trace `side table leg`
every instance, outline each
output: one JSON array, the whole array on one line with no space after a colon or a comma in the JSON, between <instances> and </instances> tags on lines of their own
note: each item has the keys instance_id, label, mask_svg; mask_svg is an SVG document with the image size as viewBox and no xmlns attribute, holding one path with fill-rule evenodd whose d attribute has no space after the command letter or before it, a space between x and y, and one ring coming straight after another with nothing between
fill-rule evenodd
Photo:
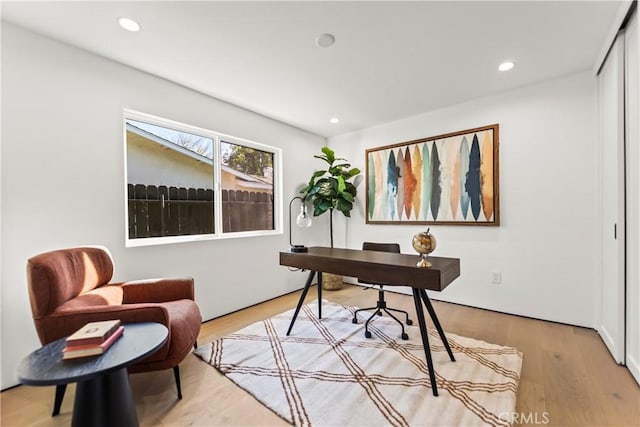
<instances>
[{"instance_id":1,"label":"side table leg","mask_svg":"<svg viewBox=\"0 0 640 427\"><path fill-rule=\"evenodd\" d=\"M111 427L115 426L122 427L139 427L135 405L132 395L127 369L123 368L86 381L78 382L76 390L71 427Z\"/></svg>"},{"instance_id":2,"label":"side table leg","mask_svg":"<svg viewBox=\"0 0 640 427\"><path fill-rule=\"evenodd\" d=\"M54 409L53 407L52 417L55 416L59 415L59 414L67 386L67 384L62 384L56 386L54 402Z\"/></svg>"},{"instance_id":3,"label":"side table leg","mask_svg":"<svg viewBox=\"0 0 640 427\"><path fill-rule=\"evenodd\" d=\"M293 326L296 320L310 286L314 276L316 272L314 271L310 271L306 282L292 319L286 335L289 336Z\"/></svg>"},{"instance_id":4,"label":"side table leg","mask_svg":"<svg viewBox=\"0 0 640 427\"><path fill-rule=\"evenodd\" d=\"M417 288L412 288L417 316L427 363L433 395L438 396L437 386L430 348L429 346L428 335L423 308L419 291Z\"/></svg>"},{"instance_id":5,"label":"side table leg","mask_svg":"<svg viewBox=\"0 0 640 427\"><path fill-rule=\"evenodd\" d=\"M450 360L455 362L455 359L447 339L436 314L434 309L426 292L424 289L420 289L420 293L429 314L438 332L442 342L446 349L450 357Z\"/></svg>"}]
</instances>

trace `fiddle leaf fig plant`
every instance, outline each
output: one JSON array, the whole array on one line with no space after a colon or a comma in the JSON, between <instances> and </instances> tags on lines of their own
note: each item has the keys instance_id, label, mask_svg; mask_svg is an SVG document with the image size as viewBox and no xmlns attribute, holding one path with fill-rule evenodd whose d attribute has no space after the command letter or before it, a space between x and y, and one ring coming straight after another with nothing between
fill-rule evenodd
<instances>
[{"instance_id":1,"label":"fiddle leaf fig plant","mask_svg":"<svg viewBox=\"0 0 640 427\"><path fill-rule=\"evenodd\" d=\"M330 227L331 247L333 247L333 211L337 210L343 213L344 216L349 217L357 194L357 190L354 184L349 181L360 173L360 169L351 166L346 159L335 157L335 152L328 147L322 147L322 155L315 155L314 157L325 161L328 165L327 169L314 171L306 187L302 189L300 193L304 194L303 198L305 201L309 200L313 205L313 216L319 216L328 211L330 215Z\"/></svg>"}]
</instances>

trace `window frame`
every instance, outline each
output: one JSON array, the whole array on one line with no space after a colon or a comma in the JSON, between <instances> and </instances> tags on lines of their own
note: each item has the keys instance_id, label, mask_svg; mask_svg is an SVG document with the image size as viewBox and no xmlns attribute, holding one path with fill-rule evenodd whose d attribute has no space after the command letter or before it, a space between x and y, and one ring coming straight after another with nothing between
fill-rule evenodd
<instances>
[{"instance_id":1,"label":"window frame","mask_svg":"<svg viewBox=\"0 0 640 427\"><path fill-rule=\"evenodd\" d=\"M129 109L124 109L122 122L123 126L124 180L124 225L125 247L138 247L212 240L278 235L283 233L282 188L283 183L282 160L282 150L276 147L239 137L218 132L145 113ZM128 177L128 157L127 124L128 119L147 123L208 138L213 141L213 161L214 233L186 235L134 238L129 238ZM262 230L227 232L223 232L222 203L222 160L221 145L222 141L247 147L273 154L273 214L274 228L270 230Z\"/></svg>"}]
</instances>

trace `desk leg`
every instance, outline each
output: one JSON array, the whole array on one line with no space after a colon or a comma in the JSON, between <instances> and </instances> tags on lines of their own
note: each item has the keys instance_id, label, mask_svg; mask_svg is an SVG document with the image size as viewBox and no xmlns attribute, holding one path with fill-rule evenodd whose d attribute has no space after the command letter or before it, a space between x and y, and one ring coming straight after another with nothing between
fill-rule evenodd
<instances>
[{"instance_id":1,"label":"desk leg","mask_svg":"<svg viewBox=\"0 0 640 427\"><path fill-rule=\"evenodd\" d=\"M111 427L115 426L122 427L138 427L138 422L135 404L132 395L127 369L123 368L92 379L78 382L76 390L71 427Z\"/></svg>"},{"instance_id":2,"label":"desk leg","mask_svg":"<svg viewBox=\"0 0 640 427\"><path fill-rule=\"evenodd\" d=\"M318 272L317 290L318 294L318 318L322 320L322 293L323 281L322 272Z\"/></svg>"},{"instance_id":3,"label":"desk leg","mask_svg":"<svg viewBox=\"0 0 640 427\"><path fill-rule=\"evenodd\" d=\"M428 296L424 289L420 289L419 291L421 295L428 312L431 318L448 353L450 357L450 360L455 362L455 359L444 332L441 326L437 316Z\"/></svg>"},{"instance_id":4,"label":"desk leg","mask_svg":"<svg viewBox=\"0 0 640 427\"><path fill-rule=\"evenodd\" d=\"M434 396L438 396L436 380L429 343L428 336L424 313L422 306L421 296L418 288L412 288L415 306L424 349L429 372L432 390Z\"/></svg>"},{"instance_id":5,"label":"desk leg","mask_svg":"<svg viewBox=\"0 0 640 427\"><path fill-rule=\"evenodd\" d=\"M289 336L293 326L301 308L314 276L317 273L314 271L310 271L306 282L292 319L286 335ZM319 285L320 287L320 282Z\"/></svg>"}]
</instances>

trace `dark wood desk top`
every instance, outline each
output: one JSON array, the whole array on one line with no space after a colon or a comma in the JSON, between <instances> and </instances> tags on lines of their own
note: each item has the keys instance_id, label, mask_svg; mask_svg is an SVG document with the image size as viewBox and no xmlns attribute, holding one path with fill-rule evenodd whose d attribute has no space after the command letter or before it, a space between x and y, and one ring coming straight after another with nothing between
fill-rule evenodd
<instances>
[{"instance_id":1,"label":"dark wood desk top","mask_svg":"<svg viewBox=\"0 0 640 427\"><path fill-rule=\"evenodd\" d=\"M421 257L417 255L400 254L384 252L322 247L310 247L306 253L280 252L280 265L300 268L309 270L357 277L365 281L380 282L398 286L409 286L422 289L441 291L460 275L460 260L456 258L430 257L427 259L432 263L432 268L419 268L415 266Z\"/></svg>"},{"instance_id":2,"label":"dark wood desk top","mask_svg":"<svg viewBox=\"0 0 640 427\"><path fill-rule=\"evenodd\" d=\"M125 329L123 334L103 355L91 357L67 360L62 360L62 350L65 346L66 337L52 342L31 353L22 360L18 368L19 381L23 384L34 385L55 385L88 380L97 376L126 367L150 355L156 351L166 342L168 335L168 329L162 324L149 322L124 324Z\"/></svg>"}]
</instances>

